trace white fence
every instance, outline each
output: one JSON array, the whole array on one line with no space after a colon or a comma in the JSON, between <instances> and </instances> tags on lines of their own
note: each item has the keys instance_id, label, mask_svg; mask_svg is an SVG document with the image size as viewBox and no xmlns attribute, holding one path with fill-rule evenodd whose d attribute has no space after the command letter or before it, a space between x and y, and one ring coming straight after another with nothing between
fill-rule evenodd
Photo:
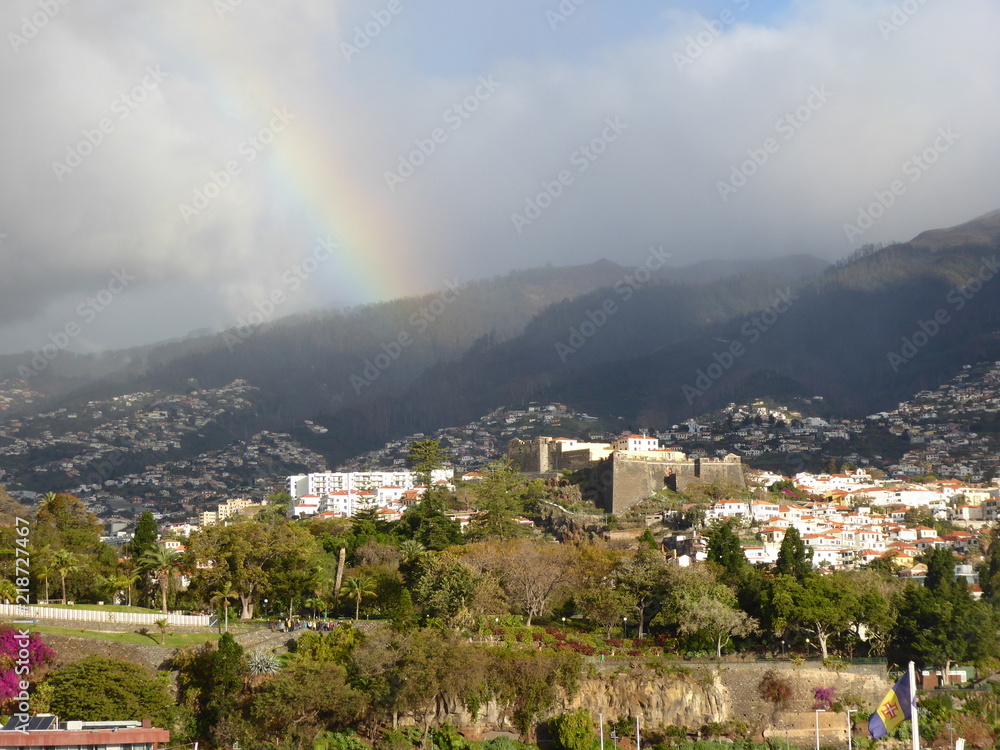
<instances>
[{"instance_id":1,"label":"white fence","mask_svg":"<svg viewBox=\"0 0 1000 750\"><path fill-rule=\"evenodd\" d=\"M96 610L55 608L42 606L28 606L9 604L0 604L0 617L18 619L55 620L108 623L146 625L155 625L157 620L165 617L169 625L176 626L209 627L212 619L209 615L196 615L120 612Z\"/></svg>"}]
</instances>

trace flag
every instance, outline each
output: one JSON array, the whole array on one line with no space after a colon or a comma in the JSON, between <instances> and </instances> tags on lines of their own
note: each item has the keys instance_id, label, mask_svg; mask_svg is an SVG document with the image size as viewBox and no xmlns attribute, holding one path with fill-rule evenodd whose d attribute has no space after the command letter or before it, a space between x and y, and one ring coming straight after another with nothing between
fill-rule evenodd
<instances>
[{"instance_id":1,"label":"flag","mask_svg":"<svg viewBox=\"0 0 1000 750\"><path fill-rule=\"evenodd\" d=\"M905 672L887 694L869 721L869 731L874 739L882 738L897 727L905 720L911 718L911 698L909 680L909 675Z\"/></svg>"}]
</instances>

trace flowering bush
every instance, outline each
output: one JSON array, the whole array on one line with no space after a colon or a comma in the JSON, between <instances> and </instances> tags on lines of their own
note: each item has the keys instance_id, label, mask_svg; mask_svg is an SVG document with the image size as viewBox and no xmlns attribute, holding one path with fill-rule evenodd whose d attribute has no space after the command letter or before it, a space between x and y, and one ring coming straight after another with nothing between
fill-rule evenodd
<instances>
[{"instance_id":1,"label":"flowering bush","mask_svg":"<svg viewBox=\"0 0 1000 750\"><path fill-rule=\"evenodd\" d=\"M826 688L821 687L819 688L814 688L814 710L827 710L833 705L836 700L836 691L834 687Z\"/></svg>"},{"instance_id":2,"label":"flowering bush","mask_svg":"<svg viewBox=\"0 0 1000 750\"><path fill-rule=\"evenodd\" d=\"M55 656L54 651L45 644L38 633L30 633L26 646L28 654L27 661L29 674L17 674L19 655L25 642L19 639L19 632L8 626L0 626L0 704L5 703L20 693L19 683L32 677L36 667L49 664Z\"/></svg>"},{"instance_id":3,"label":"flowering bush","mask_svg":"<svg viewBox=\"0 0 1000 750\"><path fill-rule=\"evenodd\" d=\"M773 704L777 707L786 708L792 696L793 692L790 680L782 677L772 670L768 670L763 676L758 686L758 691L761 698Z\"/></svg>"}]
</instances>

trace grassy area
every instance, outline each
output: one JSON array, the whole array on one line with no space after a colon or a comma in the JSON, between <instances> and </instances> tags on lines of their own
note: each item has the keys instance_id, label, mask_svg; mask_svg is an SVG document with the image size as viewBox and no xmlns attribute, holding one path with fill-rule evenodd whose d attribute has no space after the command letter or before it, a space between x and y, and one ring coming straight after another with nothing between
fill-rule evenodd
<instances>
[{"instance_id":1,"label":"grassy area","mask_svg":"<svg viewBox=\"0 0 1000 750\"><path fill-rule=\"evenodd\" d=\"M136 632L105 632L75 628L67 628L44 625L32 625L29 629L45 634L58 635L133 644L148 645L160 645L160 633L158 628L151 627L147 636ZM218 632L210 633L182 633L172 634L168 631L163 645L168 648L181 648L192 645L197 645L205 642L218 640L219 636Z\"/></svg>"},{"instance_id":2,"label":"grassy area","mask_svg":"<svg viewBox=\"0 0 1000 750\"><path fill-rule=\"evenodd\" d=\"M66 605L52 603L54 604L38 605L53 608L66 609L92 610L114 612L124 612L150 614L160 614L160 610L134 606L115 605L82 604Z\"/></svg>"}]
</instances>

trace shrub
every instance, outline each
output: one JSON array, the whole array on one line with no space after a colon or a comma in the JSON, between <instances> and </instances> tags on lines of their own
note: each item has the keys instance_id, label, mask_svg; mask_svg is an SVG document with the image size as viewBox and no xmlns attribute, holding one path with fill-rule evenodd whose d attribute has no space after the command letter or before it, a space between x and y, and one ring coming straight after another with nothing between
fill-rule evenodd
<instances>
[{"instance_id":1,"label":"shrub","mask_svg":"<svg viewBox=\"0 0 1000 750\"><path fill-rule=\"evenodd\" d=\"M778 675L774 670L769 670L764 673L758 687L758 692L761 698L777 707L786 708L793 695L791 681Z\"/></svg>"},{"instance_id":2,"label":"shrub","mask_svg":"<svg viewBox=\"0 0 1000 750\"><path fill-rule=\"evenodd\" d=\"M819 687L814 689L814 710L826 710L832 707L836 701L836 689L832 687Z\"/></svg>"},{"instance_id":3,"label":"shrub","mask_svg":"<svg viewBox=\"0 0 1000 750\"><path fill-rule=\"evenodd\" d=\"M578 709L551 718L548 723L552 735L554 747L558 750L596 750L599 746L599 737L597 733L595 720L587 709Z\"/></svg>"}]
</instances>

